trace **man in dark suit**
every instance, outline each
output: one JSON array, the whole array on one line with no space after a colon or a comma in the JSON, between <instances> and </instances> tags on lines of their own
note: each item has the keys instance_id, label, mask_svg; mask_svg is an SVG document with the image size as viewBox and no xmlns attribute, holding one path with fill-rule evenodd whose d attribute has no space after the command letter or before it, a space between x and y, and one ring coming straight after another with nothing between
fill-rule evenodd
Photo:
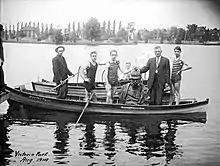
<instances>
[{"instance_id":1,"label":"man in dark suit","mask_svg":"<svg viewBox=\"0 0 220 166\"><path fill-rule=\"evenodd\" d=\"M140 72L143 73L147 72L149 70L148 86L150 94L150 104L155 105L161 105L162 103L162 97L166 82L169 86L170 84L170 63L168 58L161 56L162 50L160 46L156 46L154 49L154 54L155 52L156 57L152 58L149 59L146 65L140 69Z\"/></svg>"},{"instance_id":2,"label":"man in dark suit","mask_svg":"<svg viewBox=\"0 0 220 166\"><path fill-rule=\"evenodd\" d=\"M55 49L55 50L57 53L56 57L54 57L52 61L53 67L53 71L54 75L53 82L54 82L58 85L63 83L64 80L68 78L68 75L71 76L73 75L71 71L68 69L67 64L64 57L62 56L65 49L63 46L60 46ZM62 99L66 98L66 96L68 91L68 87L67 80L63 85L57 88L57 92L58 94L57 98L61 98Z\"/></svg>"},{"instance_id":3,"label":"man in dark suit","mask_svg":"<svg viewBox=\"0 0 220 166\"><path fill-rule=\"evenodd\" d=\"M2 33L4 29L3 30L3 26L4 25L0 24L0 93L5 91L4 75L3 66L4 61L4 57L3 46L2 40L1 36L2 38Z\"/></svg>"}]
</instances>

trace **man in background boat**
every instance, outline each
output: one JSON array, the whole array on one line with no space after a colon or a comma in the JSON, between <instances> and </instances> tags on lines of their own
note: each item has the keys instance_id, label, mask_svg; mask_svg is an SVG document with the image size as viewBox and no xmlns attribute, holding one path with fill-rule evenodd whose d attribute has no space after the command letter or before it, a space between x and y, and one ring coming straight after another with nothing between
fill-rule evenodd
<instances>
[{"instance_id":1,"label":"man in background boat","mask_svg":"<svg viewBox=\"0 0 220 166\"><path fill-rule=\"evenodd\" d=\"M4 29L2 24L0 24L0 93L3 92L5 92L5 88L4 75L3 67L4 59L3 42L2 44L2 34Z\"/></svg>"},{"instance_id":2,"label":"man in background boat","mask_svg":"<svg viewBox=\"0 0 220 166\"><path fill-rule=\"evenodd\" d=\"M126 69L125 70L124 72L126 73L122 75L121 78L123 80L129 80L130 79L132 66L130 61L126 61L125 64Z\"/></svg>"},{"instance_id":3,"label":"man in background boat","mask_svg":"<svg viewBox=\"0 0 220 166\"><path fill-rule=\"evenodd\" d=\"M145 66L140 69L140 72L143 73L147 72L149 69L148 89L149 87L151 101L150 102L151 105L161 105L162 103L162 97L164 90L168 84L171 88L170 83L170 63L168 58L161 56L162 50L160 46L157 46L154 48L154 52L156 57L150 58Z\"/></svg>"},{"instance_id":4,"label":"man in background boat","mask_svg":"<svg viewBox=\"0 0 220 166\"><path fill-rule=\"evenodd\" d=\"M71 76L74 74L68 69L66 61L64 57L63 58L63 53L65 50L66 49L62 46L58 46L55 50L57 53L56 57L54 57L52 61L53 67L53 74L54 72L53 83L54 81L57 85L62 84L64 84L63 85L57 88L57 98L63 99L66 98L68 90L68 81L62 82L69 77L68 76L68 75Z\"/></svg>"},{"instance_id":5,"label":"man in background boat","mask_svg":"<svg viewBox=\"0 0 220 166\"><path fill-rule=\"evenodd\" d=\"M134 68L131 72L131 74L130 78L131 82L127 84L123 85L123 86L119 94L119 98L120 102L124 104L135 105L149 104L148 101L148 88L142 83L140 70L138 68Z\"/></svg>"}]
</instances>

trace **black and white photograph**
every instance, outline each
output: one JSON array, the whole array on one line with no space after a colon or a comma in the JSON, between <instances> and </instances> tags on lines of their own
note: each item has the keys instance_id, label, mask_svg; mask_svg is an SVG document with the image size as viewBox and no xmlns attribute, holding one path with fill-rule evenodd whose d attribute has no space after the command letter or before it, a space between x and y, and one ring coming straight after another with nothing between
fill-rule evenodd
<instances>
[{"instance_id":1,"label":"black and white photograph","mask_svg":"<svg viewBox=\"0 0 220 166\"><path fill-rule=\"evenodd\" d=\"M54 166L59 165L82 166L220 166L220 89L219 85L220 77L220 1L216 0L50 0L0 0L0 166Z\"/></svg>"}]
</instances>

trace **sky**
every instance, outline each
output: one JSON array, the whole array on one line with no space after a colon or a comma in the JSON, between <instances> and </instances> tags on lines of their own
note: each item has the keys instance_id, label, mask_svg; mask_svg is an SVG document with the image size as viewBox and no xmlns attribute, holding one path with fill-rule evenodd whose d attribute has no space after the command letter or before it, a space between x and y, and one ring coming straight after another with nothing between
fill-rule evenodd
<instances>
[{"instance_id":1,"label":"sky","mask_svg":"<svg viewBox=\"0 0 220 166\"><path fill-rule=\"evenodd\" d=\"M187 24L195 23L199 25L203 25L209 28L220 28L220 6L218 2L213 0L1 0L1 5L0 22L7 25L11 24L15 24L18 22L28 22L30 21L35 22L52 23L56 26L67 27L69 22L85 22L92 17L96 17L101 23L105 20L116 20L116 23L122 21L123 26L126 26L128 22L134 21L137 29L145 28L149 29L160 28L167 28L174 26L185 28Z\"/></svg>"}]
</instances>

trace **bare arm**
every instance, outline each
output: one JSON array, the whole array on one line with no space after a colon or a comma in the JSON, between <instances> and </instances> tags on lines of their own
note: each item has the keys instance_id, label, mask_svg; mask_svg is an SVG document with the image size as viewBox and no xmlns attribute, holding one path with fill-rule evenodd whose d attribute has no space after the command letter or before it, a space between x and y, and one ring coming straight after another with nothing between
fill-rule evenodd
<instances>
[{"instance_id":1,"label":"bare arm","mask_svg":"<svg viewBox=\"0 0 220 166\"><path fill-rule=\"evenodd\" d=\"M186 71L192 69L192 67L185 63L184 62L184 66L187 66L180 70L182 71Z\"/></svg>"},{"instance_id":2,"label":"bare arm","mask_svg":"<svg viewBox=\"0 0 220 166\"><path fill-rule=\"evenodd\" d=\"M104 77L104 81L106 85L106 89L109 89L111 86L108 81L108 73L109 67L109 63L106 63L105 68Z\"/></svg>"},{"instance_id":3,"label":"bare arm","mask_svg":"<svg viewBox=\"0 0 220 166\"><path fill-rule=\"evenodd\" d=\"M133 70L132 66L130 69L123 73L126 74L127 74Z\"/></svg>"},{"instance_id":4,"label":"bare arm","mask_svg":"<svg viewBox=\"0 0 220 166\"><path fill-rule=\"evenodd\" d=\"M96 63L99 65L106 65L106 62L98 62L100 63Z\"/></svg>"},{"instance_id":5,"label":"bare arm","mask_svg":"<svg viewBox=\"0 0 220 166\"><path fill-rule=\"evenodd\" d=\"M192 69L192 67L187 64L183 61L183 68L179 71L176 73L178 74L183 71L186 71Z\"/></svg>"},{"instance_id":6,"label":"bare arm","mask_svg":"<svg viewBox=\"0 0 220 166\"><path fill-rule=\"evenodd\" d=\"M90 66L89 65L88 63L87 65L80 68L80 74L81 78L85 81L89 81L88 80L86 69Z\"/></svg>"},{"instance_id":7,"label":"bare arm","mask_svg":"<svg viewBox=\"0 0 220 166\"><path fill-rule=\"evenodd\" d=\"M123 72L120 66L120 63L118 66L120 71L122 72L120 73L127 74L129 72L125 73Z\"/></svg>"}]
</instances>

